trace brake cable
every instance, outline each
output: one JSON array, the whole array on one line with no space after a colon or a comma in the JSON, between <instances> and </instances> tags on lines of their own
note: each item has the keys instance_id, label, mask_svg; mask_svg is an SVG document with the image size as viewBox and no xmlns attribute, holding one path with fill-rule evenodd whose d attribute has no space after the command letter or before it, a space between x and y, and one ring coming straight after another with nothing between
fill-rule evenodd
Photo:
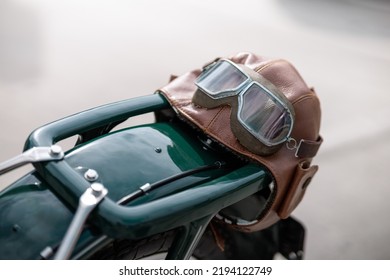
<instances>
[{"instance_id":1,"label":"brake cable","mask_svg":"<svg viewBox=\"0 0 390 280\"><path fill-rule=\"evenodd\" d=\"M209 170L215 169L219 169L227 165L225 162L217 161L214 163L209 165L205 165L176 174L151 184L147 183L142 186L137 190L130 194L123 197L116 203L120 205L125 205L134 200L144 195L149 192L174 181L194 174Z\"/></svg>"}]
</instances>

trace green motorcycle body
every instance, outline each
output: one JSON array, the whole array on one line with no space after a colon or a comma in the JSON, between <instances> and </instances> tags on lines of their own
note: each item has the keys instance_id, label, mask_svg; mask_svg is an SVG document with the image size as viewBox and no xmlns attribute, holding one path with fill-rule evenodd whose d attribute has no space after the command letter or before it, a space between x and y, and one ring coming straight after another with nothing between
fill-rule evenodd
<instances>
[{"instance_id":1,"label":"green motorcycle body","mask_svg":"<svg viewBox=\"0 0 390 280\"><path fill-rule=\"evenodd\" d=\"M213 148L202 133L180 122L164 121L102 133L110 125L136 115L170 109L165 99L158 94L132 99L89 110L46 125L33 132L26 141L25 150L35 147L47 147L63 139L76 135L85 135L92 131L98 132L65 153L64 159L56 161L35 162L34 170L0 192L0 259L41 259L48 248L55 252L61 242L74 215L80 195L92 184L83 176L87 170L94 169L98 175L97 181L107 188L108 194L89 216L72 254L71 258L78 259L88 258L114 239L138 240L156 234L176 229L184 229L182 235L178 237L168 254L172 258L182 258L192 250L190 244L196 234L209 223L210 219L222 209L240 201L268 186L271 180L269 173L261 166L243 161L219 147ZM221 168L212 168L173 180L139 198L124 205L119 205L118 201L142 187L203 166L211 166L219 163Z\"/></svg>"}]
</instances>

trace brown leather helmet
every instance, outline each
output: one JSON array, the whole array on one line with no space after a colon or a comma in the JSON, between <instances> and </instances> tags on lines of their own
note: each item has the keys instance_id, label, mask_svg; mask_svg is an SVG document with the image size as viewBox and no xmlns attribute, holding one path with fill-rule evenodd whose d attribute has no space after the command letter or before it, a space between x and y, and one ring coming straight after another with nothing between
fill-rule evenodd
<instances>
[{"instance_id":1,"label":"brown leather helmet","mask_svg":"<svg viewBox=\"0 0 390 280\"><path fill-rule=\"evenodd\" d=\"M319 99L313 89L309 88L295 68L288 61L281 59L271 59L250 53L239 53L226 59L249 68L258 73L279 90L288 100L292 104L295 115L295 121L291 133L291 138L296 139L296 143L288 143L271 155L259 155L252 152L240 144L228 123L232 110L230 106L222 105L215 108L203 108L193 103L193 97L197 89L195 82L197 78L201 73L203 69L197 69L178 77L159 90L165 96L181 117L185 119L202 130L212 138L234 152L263 165L267 168L274 178L271 195L267 200L265 208L251 221L236 223L229 221L229 226L242 231L254 231L263 229L273 224L279 220L287 218L300 202L311 179L318 170L318 166L311 164L313 158L316 154L322 142L322 138L319 134L321 115Z\"/></svg>"}]
</instances>

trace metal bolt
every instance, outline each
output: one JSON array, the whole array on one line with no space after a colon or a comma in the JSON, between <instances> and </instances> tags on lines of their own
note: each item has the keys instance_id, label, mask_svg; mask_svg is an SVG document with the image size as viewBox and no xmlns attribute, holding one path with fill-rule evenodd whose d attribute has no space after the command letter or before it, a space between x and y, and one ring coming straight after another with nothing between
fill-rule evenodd
<instances>
[{"instance_id":1,"label":"metal bolt","mask_svg":"<svg viewBox=\"0 0 390 280\"><path fill-rule=\"evenodd\" d=\"M47 247L43 250L41 251L40 255L42 258L43 259L48 259L52 256L54 252L52 248L49 246Z\"/></svg>"},{"instance_id":2,"label":"metal bolt","mask_svg":"<svg viewBox=\"0 0 390 280\"><path fill-rule=\"evenodd\" d=\"M290 252L288 256L288 259L291 260L297 260L298 258L297 254L295 253L297 252Z\"/></svg>"},{"instance_id":3,"label":"metal bolt","mask_svg":"<svg viewBox=\"0 0 390 280\"><path fill-rule=\"evenodd\" d=\"M95 181L97 180L99 176L97 172L93 169L89 169L85 172L84 176L86 180L87 178L87 180L93 182L91 181Z\"/></svg>"},{"instance_id":4,"label":"metal bolt","mask_svg":"<svg viewBox=\"0 0 390 280\"><path fill-rule=\"evenodd\" d=\"M62 152L62 148L60 146L56 145L52 145L50 149L51 154L56 156L61 154Z\"/></svg>"},{"instance_id":5,"label":"metal bolt","mask_svg":"<svg viewBox=\"0 0 390 280\"><path fill-rule=\"evenodd\" d=\"M91 184L92 193L96 196L98 196L103 192L104 188L104 186L102 184L98 183L95 183Z\"/></svg>"}]
</instances>

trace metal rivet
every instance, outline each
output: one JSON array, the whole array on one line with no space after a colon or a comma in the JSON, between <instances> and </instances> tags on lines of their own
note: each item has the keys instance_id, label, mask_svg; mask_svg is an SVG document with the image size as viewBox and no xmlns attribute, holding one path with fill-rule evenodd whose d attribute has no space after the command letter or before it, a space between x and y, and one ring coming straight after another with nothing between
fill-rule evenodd
<instances>
[{"instance_id":1,"label":"metal rivet","mask_svg":"<svg viewBox=\"0 0 390 280\"><path fill-rule=\"evenodd\" d=\"M162 151L163 150L159 147L157 147L154 149L156 153L161 153Z\"/></svg>"},{"instance_id":2,"label":"metal rivet","mask_svg":"<svg viewBox=\"0 0 390 280\"><path fill-rule=\"evenodd\" d=\"M87 179L89 181L95 181L97 180L99 176L97 172L93 169L88 169L84 174L85 179Z\"/></svg>"}]
</instances>

